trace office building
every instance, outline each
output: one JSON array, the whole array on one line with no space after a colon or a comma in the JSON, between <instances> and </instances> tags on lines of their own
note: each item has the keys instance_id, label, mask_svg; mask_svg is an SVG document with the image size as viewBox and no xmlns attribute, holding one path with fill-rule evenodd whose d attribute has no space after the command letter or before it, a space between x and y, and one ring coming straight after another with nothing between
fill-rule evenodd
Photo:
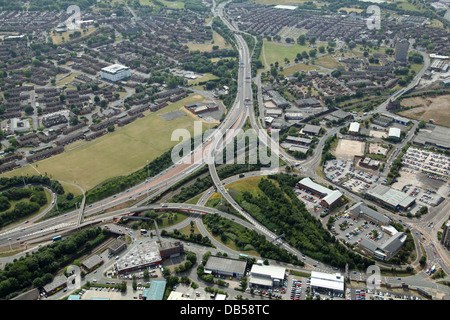
<instances>
[{"instance_id":1,"label":"office building","mask_svg":"<svg viewBox=\"0 0 450 320\"><path fill-rule=\"evenodd\" d=\"M101 76L102 78L110 81L115 82L122 80L131 76L131 72L129 68L125 66L117 64L115 64L101 69Z\"/></svg>"}]
</instances>

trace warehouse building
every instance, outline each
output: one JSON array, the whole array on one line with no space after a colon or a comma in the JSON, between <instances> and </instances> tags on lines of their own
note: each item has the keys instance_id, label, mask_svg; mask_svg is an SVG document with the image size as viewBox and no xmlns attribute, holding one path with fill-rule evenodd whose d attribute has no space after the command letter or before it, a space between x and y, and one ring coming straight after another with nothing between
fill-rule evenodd
<instances>
[{"instance_id":1,"label":"warehouse building","mask_svg":"<svg viewBox=\"0 0 450 320\"><path fill-rule=\"evenodd\" d=\"M333 274L321 272L313 271L311 273L310 285L312 290L319 292L344 293L344 277L339 273L335 273Z\"/></svg>"},{"instance_id":2,"label":"warehouse building","mask_svg":"<svg viewBox=\"0 0 450 320\"><path fill-rule=\"evenodd\" d=\"M246 271L247 261L243 259L237 259L219 256L215 256L211 255L208 260L204 268L205 273L209 273L215 275L231 277L235 277L238 279L242 278L245 274Z\"/></svg>"},{"instance_id":3,"label":"warehouse building","mask_svg":"<svg viewBox=\"0 0 450 320\"><path fill-rule=\"evenodd\" d=\"M285 277L286 269L282 267L264 265L260 262L253 264L250 272L249 283L250 287L265 289L282 286Z\"/></svg>"},{"instance_id":4,"label":"warehouse building","mask_svg":"<svg viewBox=\"0 0 450 320\"><path fill-rule=\"evenodd\" d=\"M88 271L91 271L103 264L104 261L103 260L100 255L93 255L82 262L82 266Z\"/></svg>"},{"instance_id":5,"label":"warehouse building","mask_svg":"<svg viewBox=\"0 0 450 320\"><path fill-rule=\"evenodd\" d=\"M338 203L342 196L342 193L338 190L332 190L328 188L314 182L308 177L298 182L297 185L300 189L307 191L316 196L321 198L321 205L329 209L333 207Z\"/></svg>"},{"instance_id":6,"label":"warehouse building","mask_svg":"<svg viewBox=\"0 0 450 320\"><path fill-rule=\"evenodd\" d=\"M426 128L420 130L413 140L413 144L421 146L430 147L435 147L445 149L450 149L450 140L448 139L450 131L447 127L427 125Z\"/></svg>"},{"instance_id":7,"label":"warehouse building","mask_svg":"<svg viewBox=\"0 0 450 320\"><path fill-rule=\"evenodd\" d=\"M324 207L328 209L331 209L339 200L342 196L342 193L338 190L332 190L330 193L321 200L320 204Z\"/></svg>"},{"instance_id":8,"label":"warehouse building","mask_svg":"<svg viewBox=\"0 0 450 320\"><path fill-rule=\"evenodd\" d=\"M144 290L142 294L142 299L145 300L163 300L164 293L166 286L166 281L162 280L154 280L152 281L151 282L150 287L145 289Z\"/></svg>"},{"instance_id":9,"label":"warehouse building","mask_svg":"<svg viewBox=\"0 0 450 320\"><path fill-rule=\"evenodd\" d=\"M116 82L122 80L131 76L131 72L129 68L125 66L119 64L115 64L101 69L101 75L102 79L108 80L114 82Z\"/></svg>"},{"instance_id":10,"label":"warehouse building","mask_svg":"<svg viewBox=\"0 0 450 320\"><path fill-rule=\"evenodd\" d=\"M360 124L357 122L352 122L350 125L348 130L349 134L356 135L359 133L360 128Z\"/></svg>"},{"instance_id":11,"label":"warehouse building","mask_svg":"<svg viewBox=\"0 0 450 320\"><path fill-rule=\"evenodd\" d=\"M405 211L413 205L415 204L415 198L407 194L395 189L389 187L384 185L378 185L371 190L367 191L366 195L368 199L375 201L385 206L394 210L398 210Z\"/></svg>"},{"instance_id":12,"label":"warehouse building","mask_svg":"<svg viewBox=\"0 0 450 320\"><path fill-rule=\"evenodd\" d=\"M307 124L300 130L300 134L303 134L315 136L319 135L321 128L322 127L315 125Z\"/></svg>"}]
</instances>

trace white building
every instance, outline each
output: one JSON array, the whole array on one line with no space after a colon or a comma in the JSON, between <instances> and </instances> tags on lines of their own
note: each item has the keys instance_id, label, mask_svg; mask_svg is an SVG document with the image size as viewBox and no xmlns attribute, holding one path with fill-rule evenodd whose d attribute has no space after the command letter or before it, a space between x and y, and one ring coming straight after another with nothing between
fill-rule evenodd
<instances>
[{"instance_id":1,"label":"white building","mask_svg":"<svg viewBox=\"0 0 450 320\"><path fill-rule=\"evenodd\" d=\"M352 122L349 127L348 132L351 134L355 135L359 133L360 128L360 124L357 122Z\"/></svg>"},{"instance_id":2,"label":"white building","mask_svg":"<svg viewBox=\"0 0 450 320\"><path fill-rule=\"evenodd\" d=\"M394 137L400 139L401 135L401 130L398 128L397 128L394 127L389 129L389 137Z\"/></svg>"},{"instance_id":3,"label":"white building","mask_svg":"<svg viewBox=\"0 0 450 320\"><path fill-rule=\"evenodd\" d=\"M325 292L344 293L344 276L339 273L332 273L334 274L313 271L311 273L311 280L310 285L313 290L321 292Z\"/></svg>"},{"instance_id":4,"label":"white building","mask_svg":"<svg viewBox=\"0 0 450 320\"><path fill-rule=\"evenodd\" d=\"M281 286L283 282L285 275L285 268L281 267L264 265L260 263L258 264L253 264L252 268L250 272L249 282L250 286L253 286L259 288L269 288Z\"/></svg>"},{"instance_id":5,"label":"white building","mask_svg":"<svg viewBox=\"0 0 450 320\"><path fill-rule=\"evenodd\" d=\"M125 66L117 64L115 64L101 69L101 76L102 78L110 81L115 82L119 81L123 79L131 76L131 72L129 68Z\"/></svg>"}]
</instances>

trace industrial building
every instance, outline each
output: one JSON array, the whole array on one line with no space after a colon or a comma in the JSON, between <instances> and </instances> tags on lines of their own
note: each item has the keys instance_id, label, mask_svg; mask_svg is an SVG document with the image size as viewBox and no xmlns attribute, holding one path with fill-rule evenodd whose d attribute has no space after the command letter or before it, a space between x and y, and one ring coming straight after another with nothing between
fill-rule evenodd
<instances>
[{"instance_id":1,"label":"industrial building","mask_svg":"<svg viewBox=\"0 0 450 320\"><path fill-rule=\"evenodd\" d=\"M401 138L401 130L399 128L391 127L393 128L389 128L389 132L388 135L389 137L393 137L399 139Z\"/></svg>"},{"instance_id":2,"label":"industrial building","mask_svg":"<svg viewBox=\"0 0 450 320\"><path fill-rule=\"evenodd\" d=\"M372 189L367 191L366 196L369 199L377 202L385 206L394 210L398 210L405 211L413 205L415 204L415 197L409 195L400 191L389 187L384 185L378 185Z\"/></svg>"},{"instance_id":3,"label":"industrial building","mask_svg":"<svg viewBox=\"0 0 450 320\"><path fill-rule=\"evenodd\" d=\"M348 130L349 134L356 135L359 133L360 128L360 124L357 122L352 122L351 124L350 122L349 128Z\"/></svg>"},{"instance_id":4,"label":"industrial building","mask_svg":"<svg viewBox=\"0 0 450 320\"><path fill-rule=\"evenodd\" d=\"M108 80L114 82L116 82L122 80L131 76L131 72L129 68L125 66L119 64L115 64L101 69L101 75L102 79Z\"/></svg>"},{"instance_id":5,"label":"industrial building","mask_svg":"<svg viewBox=\"0 0 450 320\"><path fill-rule=\"evenodd\" d=\"M164 293L166 286L166 281L162 280L154 280L152 281L151 282L150 287L145 289L144 290L142 294L142 299L145 300L163 300Z\"/></svg>"},{"instance_id":6,"label":"industrial building","mask_svg":"<svg viewBox=\"0 0 450 320\"><path fill-rule=\"evenodd\" d=\"M342 196L342 193L338 190L332 190L330 193L321 200L320 204L324 207L328 209L332 208L338 201Z\"/></svg>"},{"instance_id":7,"label":"industrial building","mask_svg":"<svg viewBox=\"0 0 450 320\"><path fill-rule=\"evenodd\" d=\"M344 276L339 273L329 274L331 273L326 273L322 272L312 271L311 274L310 285L312 290L319 292L344 293Z\"/></svg>"},{"instance_id":8,"label":"industrial building","mask_svg":"<svg viewBox=\"0 0 450 320\"><path fill-rule=\"evenodd\" d=\"M235 277L238 279L242 278L245 274L247 265L247 261L243 259L237 259L219 256L215 256L211 255L208 260L204 268L205 273L210 273L214 275L224 276L231 277Z\"/></svg>"},{"instance_id":9,"label":"industrial building","mask_svg":"<svg viewBox=\"0 0 450 320\"><path fill-rule=\"evenodd\" d=\"M325 187L312 181L309 177L307 177L298 182L297 185L300 189L305 190L318 197L321 198L321 205L329 209L335 206L342 197L342 193L338 190L332 190Z\"/></svg>"},{"instance_id":10,"label":"industrial building","mask_svg":"<svg viewBox=\"0 0 450 320\"><path fill-rule=\"evenodd\" d=\"M302 134L311 135L315 136L319 135L321 128L320 126L307 124L300 130L301 135Z\"/></svg>"},{"instance_id":11,"label":"industrial building","mask_svg":"<svg viewBox=\"0 0 450 320\"><path fill-rule=\"evenodd\" d=\"M413 141L413 144L426 147L435 147L443 149L450 149L450 140L448 139L450 132L450 130L447 128L439 126L426 125L426 127L420 130L416 135Z\"/></svg>"},{"instance_id":12,"label":"industrial building","mask_svg":"<svg viewBox=\"0 0 450 320\"><path fill-rule=\"evenodd\" d=\"M285 277L286 269L282 267L263 265L261 261L257 263L253 264L250 273L249 282L249 286L257 288L269 288L278 287L282 285Z\"/></svg>"},{"instance_id":13,"label":"industrial building","mask_svg":"<svg viewBox=\"0 0 450 320\"><path fill-rule=\"evenodd\" d=\"M88 271L89 271L93 270L99 266L104 262L100 255L93 255L92 256L88 258L82 262L82 266Z\"/></svg>"}]
</instances>

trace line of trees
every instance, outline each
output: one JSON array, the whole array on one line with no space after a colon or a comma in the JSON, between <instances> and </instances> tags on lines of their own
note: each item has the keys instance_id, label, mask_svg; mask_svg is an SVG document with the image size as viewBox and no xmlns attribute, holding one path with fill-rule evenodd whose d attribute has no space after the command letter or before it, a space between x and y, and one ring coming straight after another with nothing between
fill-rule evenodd
<instances>
[{"instance_id":1,"label":"line of trees","mask_svg":"<svg viewBox=\"0 0 450 320\"><path fill-rule=\"evenodd\" d=\"M91 228L73 234L64 239L54 242L50 245L39 248L39 250L15 260L11 263L6 263L3 270L0 270L0 299L10 299L27 290L33 288L39 288L51 282L58 271L73 263L74 260L88 253L95 247L107 239L109 235L109 231L98 228Z\"/></svg>"},{"instance_id":2,"label":"line of trees","mask_svg":"<svg viewBox=\"0 0 450 320\"><path fill-rule=\"evenodd\" d=\"M256 196L248 192L244 192L241 199L236 199L245 210L269 229L277 234L285 234L284 238L289 244L308 256L330 265L343 268L348 263L349 267L353 269L366 269L372 262L368 259L361 256L349 250L324 228L319 220L311 215L306 208L303 202L298 199L293 190L293 188L300 178L285 174L270 175L268 179L261 179L258 185L263 194Z\"/></svg>"}]
</instances>

